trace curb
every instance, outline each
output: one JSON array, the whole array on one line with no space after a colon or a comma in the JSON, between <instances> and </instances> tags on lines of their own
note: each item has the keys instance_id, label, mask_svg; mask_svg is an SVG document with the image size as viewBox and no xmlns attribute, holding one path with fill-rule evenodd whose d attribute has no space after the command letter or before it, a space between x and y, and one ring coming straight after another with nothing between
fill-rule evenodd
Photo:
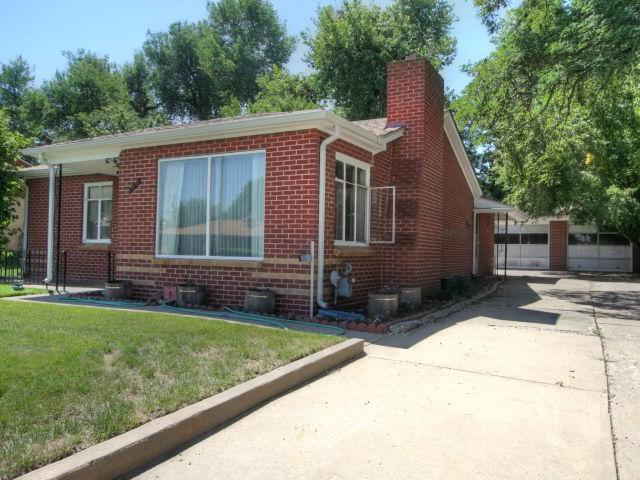
<instances>
[{"instance_id":1,"label":"curb","mask_svg":"<svg viewBox=\"0 0 640 480\"><path fill-rule=\"evenodd\" d=\"M103 480L114 479L142 466L215 428L266 401L364 353L364 342L360 339L351 339L288 364L222 392L142 425L134 429L81 451L66 458L28 473L18 478L25 480Z\"/></svg>"},{"instance_id":2,"label":"curb","mask_svg":"<svg viewBox=\"0 0 640 480\"><path fill-rule=\"evenodd\" d=\"M499 280L488 288L478 293L473 297L427 315L423 316L418 319L401 321L390 325L389 332L393 335L406 333L429 323L435 322L458 311L462 310L475 303L493 294L503 282L503 280Z\"/></svg>"}]
</instances>

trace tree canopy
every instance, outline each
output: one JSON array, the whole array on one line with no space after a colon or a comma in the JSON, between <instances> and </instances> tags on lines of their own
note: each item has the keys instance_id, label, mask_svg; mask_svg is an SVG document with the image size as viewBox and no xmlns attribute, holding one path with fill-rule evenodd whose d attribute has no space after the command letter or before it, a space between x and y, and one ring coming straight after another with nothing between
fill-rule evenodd
<instances>
[{"instance_id":1,"label":"tree canopy","mask_svg":"<svg viewBox=\"0 0 640 480\"><path fill-rule=\"evenodd\" d=\"M592 223L604 230L619 231L634 240L640 239L640 114L640 4L623 0L525 0L499 15L506 2L497 0L476 0L483 18L494 34L495 49L489 57L467 68L473 79L452 107L473 152L490 156L490 170L507 201L535 217L568 213L577 223Z\"/></svg>"},{"instance_id":2,"label":"tree canopy","mask_svg":"<svg viewBox=\"0 0 640 480\"><path fill-rule=\"evenodd\" d=\"M374 4L369 5L360 0L344 0L339 8L328 6L319 8L315 23L316 31L303 34L304 41L309 50L306 56L307 63L317 71L317 81L323 95L334 103L338 111L353 120L385 116L386 101L386 67L389 62L402 59L411 54L417 54L426 58L438 69L451 63L455 55L456 41L450 33L454 19L451 6L444 0L397 0L384 9Z\"/></svg>"},{"instance_id":3,"label":"tree canopy","mask_svg":"<svg viewBox=\"0 0 640 480\"><path fill-rule=\"evenodd\" d=\"M197 23L173 23L166 32L149 33L143 49L150 71L150 83L164 111L171 117L189 120L203 120L222 115L224 107L235 102L246 105L253 100L258 91L258 77L269 72L274 67L281 67L290 59L295 43L293 37L287 35L285 26L279 19L271 3L265 0L221 0L216 3L208 3L209 18Z\"/></svg>"},{"instance_id":4,"label":"tree canopy","mask_svg":"<svg viewBox=\"0 0 640 480\"><path fill-rule=\"evenodd\" d=\"M253 101L249 105L248 111L252 113L271 112L283 112L319 108L320 100L313 76L294 75L283 69L275 67L272 71L264 74L258 78L257 83L259 92Z\"/></svg>"},{"instance_id":5,"label":"tree canopy","mask_svg":"<svg viewBox=\"0 0 640 480\"><path fill-rule=\"evenodd\" d=\"M22 189L22 183L17 174L17 162L20 157L20 149L24 147L28 144L28 140L19 133L15 132L12 126L12 122L10 113L0 107L0 246L5 242L5 238L3 234L8 228L13 218L15 203L15 199Z\"/></svg>"}]
</instances>

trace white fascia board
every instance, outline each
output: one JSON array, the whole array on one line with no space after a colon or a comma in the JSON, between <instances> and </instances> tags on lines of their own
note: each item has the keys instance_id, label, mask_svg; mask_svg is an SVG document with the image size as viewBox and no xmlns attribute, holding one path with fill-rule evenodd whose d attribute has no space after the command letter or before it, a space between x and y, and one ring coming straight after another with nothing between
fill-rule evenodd
<instances>
[{"instance_id":1,"label":"white fascia board","mask_svg":"<svg viewBox=\"0 0 640 480\"><path fill-rule=\"evenodd\" d=\"M444 129L450 144L456 157L474 198L478 198L482 197L482 191L461 139L456 125L451 113L447 108L444 115Z\"/></svg>"},{"instance_id":2,"label":"white fascia board","mask_svg":"<svg viewBox=\"0 0 640 480\"><path fill-rule=\"evenodd\" d=\"M117 157L122 150L183 143L265 134L299 130L316 129L331 134L336 125L341 126L343 139L373 153L377 153L386 149L386 140L333 113L323 110L294 112L281 115L248 118L219 123L185 125L165 130L151 130L128 134L100 137L78 141L27 148L22 150L23 154L34 156L44 154L48 163L69 163L86 160Z\"/></svg>"}]
</instances>

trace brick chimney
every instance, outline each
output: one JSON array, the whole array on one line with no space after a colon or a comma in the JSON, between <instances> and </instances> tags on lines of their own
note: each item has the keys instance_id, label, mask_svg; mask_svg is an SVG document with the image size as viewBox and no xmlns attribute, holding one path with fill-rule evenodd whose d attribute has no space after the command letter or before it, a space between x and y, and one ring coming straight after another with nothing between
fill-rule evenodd
<instances>
[{"instance_id":1,"label":"brick chimney","mask_svg":"<svg viewBox=\"0 0 640 480\"><path fill-rule=\"evenodd\" d=\"M392 183L397 186L396 212L396 236L401 252L394 254L402 257L403 261L392 262L396 265L403 265L402 269L389 271L389 280L405 285L422 286L428 292L439 288L441 273L442 219L443 197L444 83L442 78L425 58L409 57L405 60L393 62L388 65L387 80L387 124L405 124L404 136L399 140L396 152L393 156Z\"/></svg>"}]
</instances>

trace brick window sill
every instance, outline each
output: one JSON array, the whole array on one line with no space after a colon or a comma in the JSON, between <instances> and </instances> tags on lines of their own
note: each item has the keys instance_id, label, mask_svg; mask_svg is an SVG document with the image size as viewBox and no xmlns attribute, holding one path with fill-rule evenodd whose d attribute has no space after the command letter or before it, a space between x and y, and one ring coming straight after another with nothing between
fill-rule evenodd
<instances>
[{"instance_id":1,"label":"brick window sill","mask_svg":"<svg viewBox=\"0 0 640 480\"><path fill-rule=\"evenodd\" d=\"M160 265L200 266L215 267L247 268L258 268L262 267L263 261L255 260L237 260L203 259L159 258L154 258L153 263Z\"/></svg>"},{"instance_id":2,"label":"brick window sill","mask_svg":"<svg viewBox=\"0 0 640 480\"><path fill-rule=\"evenodd\" d=\"M335 245L334 248L334 252L335 256L340 257L370 257L376 254L370 246L339 246Z\"/></svg>"},{"instance_id":3,"label":"brick window sill","mask_svg":"<svg viewBox=\"0 0 640 480\"><path fill-rule=\"evenodd\" d=\"M78 248L81 250L106 251L110 250L111 246L111 244L110 243L106 244L102 243L96 244L88 243L84 243Z\"/></svg>"}]
</instances>

